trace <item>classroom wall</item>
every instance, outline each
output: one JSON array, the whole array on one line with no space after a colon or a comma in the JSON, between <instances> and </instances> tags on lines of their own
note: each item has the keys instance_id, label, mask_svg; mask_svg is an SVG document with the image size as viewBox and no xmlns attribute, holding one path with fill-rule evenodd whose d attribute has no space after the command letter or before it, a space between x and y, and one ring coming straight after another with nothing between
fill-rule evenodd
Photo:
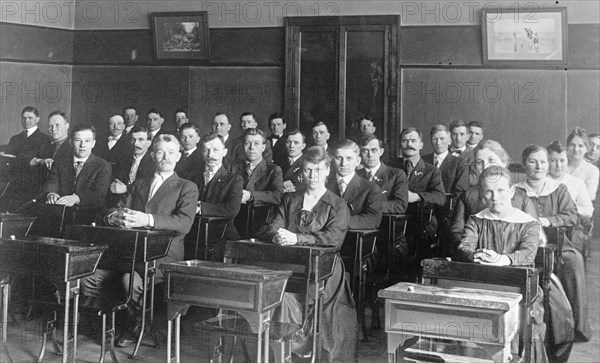
<instances>
[{"instance_id":1,"label":"classroom wall","mask_svg":"<svg viewBox=\"0 0 600 363\"><path fill-rule=\"evenodd\" d=\"M535 2L541 7L567 6L569 30L569 64L559 69L541 68L500 70L483 66L479 13L488 2L478 1L449 6L448 2L380 1L361 2L357 1L284 1L268 4L232 1L158 1L114 2L74 1L72 22L63 17L51 24L52 16L41 16L42 21L32 21L32 15L16 14L3 1L0 19L0 63L3 83L8 74L15 80L26 79L25 68L14 66L6 72L4 63L27 63L50 82L61 81L70 84L72 103L49 103L47 107L67 107L74 120L92 122L104 131L106 117L128 104L136 104L142 112L151 106L163 108L170 123L175 108L189 108L193 121L206 131L210 117L216 110L230 111L234 119L245 109L255 110L263 122L269 113L281 110L284 76L284 41L283 16L401 14L400 51L402 110L398 123L402 126L417 125L427 131L432 124L456 118L478 118L486 124L489 136L493 135L505 142L512 156L529 140L562 139L575 124L597 132L600 58L600 3L587 1L556 2L552 1ZM168 68L154 60L151 32L148 19L151 12L205 10L209 12L212 65L186 63ZM0 113L3 131L16 134L21 128L5 123L25 104L14 99L9 107L4 104ZM542 126L547 135L544 139L530 138L531 133L518 132L525 125ZM490 93L469 99L466 91L475 86ZM509 8L515 1L500 1L493 3ZM460 99L447 92L457 91L457 84L463 93ZM502 90L502 97L496 101L491 91ZM5 144L9 136L2 131L0 144ZM63 66L62 74L50 66ZM520 1L519 7L531 2Z\"/></svg>"}]
</instances>

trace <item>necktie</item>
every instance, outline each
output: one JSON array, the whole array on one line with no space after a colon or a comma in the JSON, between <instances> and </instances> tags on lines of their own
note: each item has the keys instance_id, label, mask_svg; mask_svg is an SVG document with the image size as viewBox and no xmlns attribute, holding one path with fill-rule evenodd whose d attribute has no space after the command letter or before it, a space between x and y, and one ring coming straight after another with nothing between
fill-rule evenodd
<instances>
[{"instance_id":1,"label":"necktie","mask_svg":"<svg viewBox=\"0 0 600 363\"><path fill-rule=\"evenodd\" d=\"M128 184L131 184L136 180L137 172L139 168L139 164L138 160L134 155L134 159L130 170L128 176Z\"/></svg>"},{"instance_id":2,"label":"necktie","mask_svg":"<svg viewBox=\"0 0 600 363\"><path fill-rule=\"evenodd\" d=\"M204 184L207 185L212 179L214 175L214 171L212 167L207 167L206 171L204 173Z\"/></svg>"},{"instance_id":3,"label":"necktie","mask_svg":"<svg viewBox=\"0 0 600 363\"><path fill-rule=\"evenodd\" d=\"M440 164L440 159L437 155L435 158L435 160L434 164L436 168L439 168L441 163Z\"/></svg>"},{"instance_id":4,"label":"necktie","mask_svg":"<svg viewBox=\"0 0 600 363\"><path fill-rule=\"evenodd\" d=\"M457 156L461 155L462 151L463 150L455 149L453 148L451 152L453 156Z\"/></svg>"},{"instance_id":5,"label":"necktie","mask_svg":"<svg viewBox=\"0 0 600 363\"><path fill-rule=\"evenodd\" d=\"M76 161L74 166L75 172L75 178L77 179L83 167L84 162L82 161Z\"/></svg>"},{"instance_id":6,"label":"necktie","mask_svg":"<svg viewBox=\"0 0 600 363\"><path fill-rule=\"evenodd\" d=\"M186 150L183 154L183 160L181 161L186 161L189 156L188 152Z\"/></svg>"},{"instance_id":7,"label":"necktie","mask_svg":"<svg viewBox=\"0 0 600 363\"><path fill-rule=\"evenodd\" d=\"M339 184L340 197L341 196L343 196L346 190L347 185L344 179L340 179Z\"/></svg>"},{"instance_id":8,"label":"necktie","mask_svg":"<svg viewBox=\"0 0 600 363\"><path fill-rule=\"evenodd\" d=\"M410 176L413 170L412 162L409 160L405 160L404 165L404 171L406 172L407 176Z\"/></svg>"},{"instance_id":9,"label":"necktie","mask_svg":"<svg viewBox=\"0 0 600 363\"><path fill-rule=\"evenodd\" d=\"M253 169L251 164L249 163L247 163L246 168L246 172L248 179L250 178L253 172Z\"/></svg>"},{"instance_id":10,"label":"necktie","mask_svg":"<svg viewBox=\"0 0 600 363\"><path fill-rule=\"evenodd\" d=\"M54 148L52 156L52 159L55 159L58 152L61 146L62 145L57 142L55 143L54 144Z\"/></svg>"},{"instance_id":11,"label":"necktie","mask_svg":"<svg viewBox=\"0 0 600 363\"><path fill-rule=\"evenodd\" d=\"M367 179L370 181L372 181L373 177L373 173L370 169L367 174Z\"/></svg>"}]
</instances>

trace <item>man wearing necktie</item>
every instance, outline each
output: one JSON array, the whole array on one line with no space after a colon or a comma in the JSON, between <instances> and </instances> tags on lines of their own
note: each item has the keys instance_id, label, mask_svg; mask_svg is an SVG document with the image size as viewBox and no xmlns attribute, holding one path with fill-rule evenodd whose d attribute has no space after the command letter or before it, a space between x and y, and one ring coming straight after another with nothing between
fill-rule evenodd
<instances>
[{"instance_id":1,"label":"man wearing necktie","mask_svg":"<svg viewBox=\"0 0 600 363\"><path fill-rule=\"evenodd\" d=\"M407 278L412 280L417 277L420 268L419 264L430 244L434 241L437 231L437 222L433 216L429 221L429 214L424 211L436 206L442 207L446 201L445 193L440 171L433 165L425 162L421 157L420 152L423 147L422 132L418 129L411 126L402 130L400 137L400 141L402 152L402 158L398 159L396 164L407 173L409 186L407 214L411 217L408 223L405 243L401 244L399 252L403 260L402 264L406 267Z\"/></svg>"},{"instance_id":2,"label":"man wearing necktie","mask_svg":"<svg viewBox=\"0 0 600 363\"><path fill-rule=\"evenodd\" d=\"M96 133L94 127L86 124L78 124L73 129L70 141L72 148L72 156L68 158L58 159L54 162L50 171L49 179L45 187L45 199L47 203L64 205L69 206L78 205L82 207L103 208L106 194L109 188L111 177L111 167L108 162L92 153L95 142Z\"/></svg>"},{"instance_id":3,"label":"man wearing necktie","mask_svg":"<svg viewBox=\"0 0 600 363\"><path fill-rule=\"evenodd\" d=\"M267 141L266 137L263 131L253 128L248 128L244 134L244 149L245 159L237 162L234 168L235 173L242 177L244 181L244 187L241 201L243 204L254 201L277 205L279 204L284 190L281 169L278 165L269 162L263 157L263 153L266 147Z\"/></svg>"},{"instance_id":4,"label":"man wearing necktie","mask_svg":"<svg viewBox=\"0 0 600 363\"><path fill-rule=\"evenodd\" d=\"M167 134L158 134L152 142L151 156L154 163L154 173L147 177L136 180L129 191L123 195L116 208L110 209L104 219L110 225L125 228L144 228L174 231L178 233L173 238L167 256L157 261L157 265L183 260L184 256L183 238L189 231L193 223L198 197L198 189L193 182L180 178L174 171L175 165L181 157L179 140L173 135ZM140 315L142 306L141 298L144 286L140 277L136 272L134 277L132 302L128 308L129 317L127 331L122 334L115 345L125 347L134 345L140 333L141 327ZM83 295L101 297L106 294L105 289L115 289L114 284L111 284L115 277L121 277L120 282L124 290L128 289L130 276L119 271L97 269L94 275L83 279L81 289ZM162 273L159 269L156 275L158 279L162 279Z\"/></svg>"},{"instance_id":5,"label":"man wearing necktie","mask_svg":"<svg viewBox=\"0 0 600 363\"><path fill-rule=\"evenodd\" d=\"M361 157L364 168L357 170L357 174L361 177L366 179L380 187L382 195L383 213L404 214L408 203L408 180L404 171L396 168L389 167L381 161L381 157L384 153L383 142L376 136L372 133L361 140Z\"/></svg>"},{"instance_id":6,"label":"man wearing necktie","mask_svg":"<svg viewBox=\"0 0 600 363\"><path fill-rule=\"evenodd\" d=\"M272 148L273 162L281 167L283 171L287 163L288 159L286 145L286 141L287 135L285 135L286 127L287 126L283 115L278 113L273 113L268 117L269 126L271 134L268 138L269 143Z\"/></svg>"},{"instance_id":7,"label":"man wearing necktie","mask_svg":"<svg viewBox=\"0 0 600 363\"><path fill-rule=\"evenodd\" d=\"M473 150L467 146L467 142L469 139L469 131L467 126L465 122L461 120L455 120L451 122L450 127L449 126L452 142L450 148L450 154L457 157L461 158L465 161L465 165L469 166L472 162L474 157Z\"/></svg>"},{"instance_id":8,"label":"man wearing necktie","mask_svg":"<svg viewBox=\"0 0 600 363\"><path fill-rule=\"evenodd\" d=\"M380 188L374 183L368 181L360 177L356 173L356 169L360 163L359 147L356 143L350 140L346 139L339 144L335 150L334 158L335 166L335 176L330 178L327 188L334 193L342 197L346 202L349 208L351 215L349 225L349 229L377 229L381 221L383 208L382 203L382 194Z\"/></svg>"},{"instance_id":9,"label":"man wearing necktie","mask_svg":"<svg viewBox=\"0 0 600 363\"><path fill-rule=\"evenodd\" d=\"M297 129L289 132L286 136L285 141L286 151L285 155L287 155L286 159L282 167L284 191L286 193L294 192L303 187L302 167L303 157L303 151L306 147L304 135Z\"/></svg>"},{"instance_id":10,"label":"man wearing necktie","mask_svg":"<svg viewBox=\"0 0 600 363\"><path fill-rule=\"evenodd\" d=\"M191 180L190 177L201 165L203 161L202 149L201 151L198 146L200 141L199 129L194 123L183 123L179 129L179 139L183 147L182 157L177 164L175 170L179 176L185 179Z\"/></svg>"},{"instance_id":11,"label":"man wearing necktie","mask_svg":"<svg viewBox=\"0 0 600 363\"><path fill-rule=\"evenodd\" d=\"M239 239L240 237L235 227L232 222L239 212L242 198L243 178L239 175L232 173L223 166L223 160L228 151L225 147L225 143L222 137L215 133L211 133L204 136L200 144L202 149L203 161L195 168L193 173L189 178L197 185L199 192L199 198L197 204L196 213L203 216L207 216L226 217L230 219L225 228L225 233L224 237L231 240ZM195 235L192 239L195 241Z\"/></svg>"}]
</instances>

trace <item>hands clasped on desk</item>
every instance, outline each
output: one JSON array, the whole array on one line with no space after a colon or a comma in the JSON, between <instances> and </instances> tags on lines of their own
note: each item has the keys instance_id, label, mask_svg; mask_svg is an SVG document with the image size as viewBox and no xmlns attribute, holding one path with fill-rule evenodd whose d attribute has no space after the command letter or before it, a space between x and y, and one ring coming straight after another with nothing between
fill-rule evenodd
<instances>
[{"instance_id":1,"label":"hands clasped on desk","mask_svg":"<svg viewBox=\"0 0 600 363\"><path fill-rule=\"evenodd\" d=\"M142 212L127 208L123 208L116 211L109 215L108 220L109 224L120 227L126 228L152 227L152 221L151 215Z\"/></svg>"},{"instance_id":2,"label":"hands clasped on desk","mask_svg":"<svg viewBox=\"0 0 600 363\"><path fill-rule=\"evenodd\" d=\"M273 238L273 243L283 246L287 246L296 245L298 242L298 238L296 234L289 231L289 230L283 228L279 228L281 229L278 229L274 237Z\"/></svg>"}]
</instances>

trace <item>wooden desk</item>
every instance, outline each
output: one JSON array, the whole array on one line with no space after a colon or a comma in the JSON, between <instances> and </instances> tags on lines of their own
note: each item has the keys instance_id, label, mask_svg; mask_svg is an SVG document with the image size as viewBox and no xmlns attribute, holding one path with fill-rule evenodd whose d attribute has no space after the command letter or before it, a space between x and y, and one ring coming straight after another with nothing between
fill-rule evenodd
<instances>
[{"instance_id":1,"label":"wooden desk","mask_svg":"<svg viewBox=\"0 0 600 363\"><path fill-rule=\"evenodd\" d=\"M165 273L165 292L164 299L167 304L168 337L167 358L171 361L171 345L172 323L175 322L175 362L180 363L180 319L191 305L203 306L221 309L233 310L246 317L250 321L257 319L258 323L256 327L258 336L257 349L257 362L263 362L262 348L264 340L264 361L269 362L269 327L273 309L281 303L288 279L292 271L270 270L258 267L207 261L193 260L160 265L160 269Z\"/></svg>"},{"instance_id":2,"label":"wooden desk","mask_svg":"<svg viewBox=\"0 0 600 363\"><path fill-rule=\"evenodd\" d=\"M17 239L0 239L0 271L12 274L20 274L43 278L55 284L65 284L64 297L64 321L62 363L66 363L70 356L75 363L77 359L77 333L80 278L93 274L103 253L107 249L106 245L46 237L24 237ZM4 295L3 300L3 334L2 349L12 363L6 344L8 295ZM73 329L70 335L69 315L71 298L73 301ZM38 361L42 360L45 350L45 338Z\"/></svg>"},{"instance_id":3,"label":"wooden desk","mask_svg":"<svg viewBox=\"0 0 600 363\"><path fill-rule=\"evenodd\" d=\"M382 239L386 244L387 249L382 253L385 253L383 260L385 264L387 278L389 278L392 273L396 272L396 270L394 262L398 262L396 243L404 237L406 233L407 221L409 220L410 216L406 214L388 214L384 213L382 217L382 221L380 225L380 234L383 238ZM378 255L380 255L379 250L378 251Z\"/></svg>"},{"instance_id":4,"label":"wooden desk","mask_svg":"<svg viewBox=\"0 0 600 363\"><path fill-rule=\"evenodd\" d=\"M36 219L36 217L26 216L17 214L1 213L0 216L0 237L5 238L10 238L12 235L18 238L27 235L33 223Z\"/></svg>"},{"instance_id":5,"label":"wooden desk","mask_svg":"<svg viewBox=\"0 0 600 363\"><path fill-rule=\"evenodd\" d=\"M42 201L31 200L19 209L18 213L29 216L37 217L28 234L33 235L62 238L67 226L79 224L90 224L95 222L99 210L95 208L82 208L77 206L69 207L63 205L51 204L47 204Z\"/></svg>"},{"instance_id":6,"label":"wooden desk","mask_svg":"<svg viewBox=\"0 0 600 363\"><path fill-rule=\"evenodd\" d=\"M386 289L379 291L379 297L384 298L386 315L385 328L387 336L388 363L396 362L396 350L401 346L401 356L406 348L404 344L409 338L414 336L474 342L487 351L495 362L507 362L511 357L511 342L517 333L519 321L519 303L522 298L520 294L465 288L448 288L410 283L399 283Z\"/></svg>"},{"instance_id":7,"label":"wooden desk","mask_svg":"<svg viewBox=\"0 0 600 363\"><path fill-rule=\"evenodd\" d=\"M262 267L279 270L290 270L294 273L288 279L286 292L306 294L307 299L311 289L313 289L315 302L314 308L312 362L320 361L322 345L320 334L322 326L322 296L325 280L332 275L338 248L329 246L280 246L270 243L247 240L225 241L225 262L229 262Z\"/></svg>"},{"instance_id":8,"label":"wooden desk","mask_svg":"<svg viewBox=\"0 0 600 363\"><path fill-rule=\"evenodd\" d=\"M230 220L230 218L224 217L201 215L196 215L195 220L190 232L185 239L186 244L193 243L194 246L192 259L215 260L215 245L224 238L224 236L226 225Z\"/></svg>"},{"instance_id":9,"label":"wooden desk","mask_svg":"<svg viewBox=\"0 0 600 363\"><path fill-rule=\"evenodd\" d=\"M242 239L254 237L256 232L256 227L267 222L268 220L271 208L277 205L258 202L249 202L251 203L242 204L238 214L234 220L234 224Z\"/></svg>"},{"instance_id":10,"label":"wooden desk","mask_svg":"<svg viewBox=\"0 0 600 363\"><path fill-rule=\"evenodd\" d=\"M347 270L351 272L351 287L357 306L357 312L363 334L364 341L368 341L366 329L365 306L365 298L366 276L368 269L367 260L374 254L377 235L379 234L379 230L351 230L347 232L340 254Z\"/></svg>"},{"instance_id":11,"label":"wooden desk","mask_svg":"<svg viewBox=\"0 0 600 363\"><path fill-rule=\"evenodd\" d=\"M176 233L172 231L139 229L127 229L112 227L102 227L78 225L68 227L67 235L71 238L93 243L108 243L108 249L100 261L99 268L117 270L128 272L133 258L136 263L142 263L144 267L142 279L144 288L142 294L142 309L141 332L130 358L134 358L137 354L146 329L146 318L149 317L149 328L153 338L155 346L158 346L158 340L154 328L154 289L156 266L157 259L167 256L172 240ZM133 291L132 286L134 278L130 278L130 300ZM150 307L147 306L148 287L150 291Z\"/></svg>"}]
</instances>

